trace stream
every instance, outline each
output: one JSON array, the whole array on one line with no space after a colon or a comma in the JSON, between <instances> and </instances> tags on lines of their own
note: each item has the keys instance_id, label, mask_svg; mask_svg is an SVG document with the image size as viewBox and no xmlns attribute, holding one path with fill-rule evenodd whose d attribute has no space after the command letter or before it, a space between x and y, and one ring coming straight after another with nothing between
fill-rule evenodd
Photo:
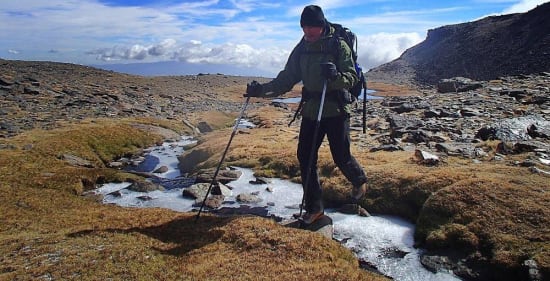
<instances>
[{"instance_id":1,"label":"stream","mask_svg":"<svg viewBox=\"0 0 550 281\"><path fill-rule=\"evenodd\" d=\"M447 272L432 273L423 267L420 262L421 249L413 248L414 225L397 217L378 215L367 217L339 213L329 209L325 213L333 219L334 238L353 251L360 260L365 261L382 273L396 280L407 281L449 281L462 280L451 273ZM246 204L252 207L264 207L271 214L289 220L302 200L302 185L276 178L269 179L269 183L261 185L248 183L255 180L252 170L234 167L242 172L241 178L226 184L232 188L232 195L226 198L222 207L240 207L235 198L238 194L256 192L264 201L253 204ZM109 183L99 187L93 192L104 195L103 203L129 207L147 208L152 207L160 207L182 212L187 212L193 209L194 200L182 197L182 188L152 191L145 193L131 191L125 188L131 183ZM155 175L167 179L176 179L179 175L177 156L183 152L183 147L194 142L193 138L184 137L178 142L166 143L150 148L142 167L146 167L151 172L162 166L169 167L167 172ZM269 186L271 191L265 189Z\"/></svg>"}]
</instances>

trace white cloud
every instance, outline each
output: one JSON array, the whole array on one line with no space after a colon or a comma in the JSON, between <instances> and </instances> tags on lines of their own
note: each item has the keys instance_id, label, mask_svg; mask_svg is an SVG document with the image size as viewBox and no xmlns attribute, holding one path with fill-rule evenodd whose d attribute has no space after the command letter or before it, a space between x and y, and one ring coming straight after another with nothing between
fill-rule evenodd
<instances>
[{"instance_id":1,"label":"white cloud","mask_svg":"<svg viewBox=\"0 0 550 281\"><path fill-rule=\"evenodd\" d=\"M523 13L528 11L532 9L541 4L548 2L547 0L522 0L517 3L506 9L501 13L505 14L518 13Z\"/></svg>"},{"instance_id":2,"label":"white cloud","mask_svg":"<svg viewBox=\"0 0 550 281\"><path fill-rule=\"evenodd\" d=\"M407 49L421 42L424 39L417 33L398 33L396 34L382 33L371 35L359 42L358 53L359 58L358 61L365 71L397 58Z\"/></svg>"},{"instance_id":3,"label":"white cloud","mask_svg":"<svg viewBox=\"0 0 550 281\"><path fill-rule=\"evenodd\" d=\"M7 51L9 52L7 53L14 54L19 54L20 52L16 50L11 49Z\"/></svg>"}]
</instances>

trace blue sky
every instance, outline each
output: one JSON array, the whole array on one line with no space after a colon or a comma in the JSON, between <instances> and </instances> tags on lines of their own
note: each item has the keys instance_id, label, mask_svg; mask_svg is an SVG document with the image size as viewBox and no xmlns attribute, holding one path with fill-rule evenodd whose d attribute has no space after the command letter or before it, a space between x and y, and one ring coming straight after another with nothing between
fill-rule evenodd
<instances>
[{"instance_id":1,"label":"blue sky","mask_svg":"<svg viewBox=\"0 0 550 281\"><path fill-rule=\"evenodd\" d=\"M477 20L489 15L496 15L527 11L547 1L537 0L468 0L464 1L374 0L277 1L267 0L212 0L202 1L160 0L156 1L134 0L2 0L0 7L0 59L43 60L93 65L115 63L179 61L192 65L216 64L259 69L274 75L283 68L289 53L302 36L299 24L300 13L305 5L316 4L322 7L328 20L340 23L351 28L359 38L359 62L365 70L397 58L402 52L424 40L428 30L445 25Z\"/></svg>"}]
</instances>

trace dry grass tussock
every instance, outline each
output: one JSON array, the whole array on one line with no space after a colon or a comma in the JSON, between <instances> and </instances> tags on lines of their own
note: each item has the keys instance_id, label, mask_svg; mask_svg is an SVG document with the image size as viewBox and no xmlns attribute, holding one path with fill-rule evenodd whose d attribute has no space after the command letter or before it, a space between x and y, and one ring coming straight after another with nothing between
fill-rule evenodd
<instances>
[{"instance_id":1,"label":"dry grass tussock","mask_svg":"<svg viewBox=\"0 0 550 281\"><path fill-rule=\"evenodd\" d=\"M36 280L43 279L66 280L320 280L387 280L382 277L368 273L360 269L352 253L337 243L314 233L285 228L267 219L252 217L222 218L204 214L196 224L194 215L156 208L146 209L125 208L100 204L97 199L80 195L102 181L141 180L135 176L105 167L105 163L122 156L131 154L162 140L159 135L139 129L138 123L169 128L183 134L185 126L174 121L147 119L123 120L91 120L49 131L33 130L13 138L0 140L0 213L0 280ZM89 161L93 167L73 167L62 159L64 154L71 154ZM222 127L235 117L220 113L208 121L217 120L214 126ZM228 130L211 133L211 137L222 137ZM225 138L220 138L217 143L225 142ZM213 140L204 139L204 145Z\"/></svg>"},{"instance_id":2,"label":"dry grass tussock","mask_svg":"<svg viewBox=\"0 0 550 281\"><path fill-rule=\"evenodd\" d=\"M415 236L417 244L435 251L459 253L488 266L504 270L502 274L517 273L526 259L534 259L545 274L550 272L550 182L547 177L529 172L526 168L508 165L508 161L492 161L490 157L480 163L475 164L470 160L453 157L444 159L442 164L434 167L424 166L416 163L413 152L369 152L354 144L352 150L359 162L365 167L369 180L367 195L362 204L369 212L397 215L418 224ZM296 127L286 128L289 112L272 108L264 108L251 112L249 117L257 122L270 125L250 130L243 130L234 139L226 164L252 167L258 176L275 176L299 181L299 171L295 153L298 131ZM334 206L344 202L351 188L332 161L327 143L323 143L320 153L319 168L324 189L324 198L328 206ZM202 147L213 147L212 151L216 151L206 163L210 166L217 162L229 135L229 129L206 136ZM481 145L493 147L494 143L489 142ZM355 134L355 138L368 137ZM194 149L203 149L200 145Z\"/></svg>"}]
</instances>

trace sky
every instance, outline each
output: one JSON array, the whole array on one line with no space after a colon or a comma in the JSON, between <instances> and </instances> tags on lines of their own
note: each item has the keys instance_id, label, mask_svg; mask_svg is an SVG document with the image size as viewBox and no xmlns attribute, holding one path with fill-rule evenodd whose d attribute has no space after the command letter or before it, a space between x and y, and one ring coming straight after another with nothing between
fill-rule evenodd
<instances>
[{"instance_id":1,"label":"sky","mask_svg":"<svg viewBox=\"0 0 550 281\"><path fill-rule=\"evenodd\" d=\"M218 0L196 1L167 0L0 0L0 58L14 60L34 60L63 62L90 65L166 62L182 62L188 66L215 65L224 65L227 72L233 67L255 69L274 76L283 68L292 49L300 40L302 33L299 23L301 12L306 5L315 4L323 8L327 20L348 26L358 37L358 61L365 71L397 58L407 49L423 41L429 30L446 25L472 21L488 16L524 12L548 1L538 0L472 0L458 1L444 0L432 1L410 0L322 0L318 1L270 0Z\"/></svg>"}]
</instances>

